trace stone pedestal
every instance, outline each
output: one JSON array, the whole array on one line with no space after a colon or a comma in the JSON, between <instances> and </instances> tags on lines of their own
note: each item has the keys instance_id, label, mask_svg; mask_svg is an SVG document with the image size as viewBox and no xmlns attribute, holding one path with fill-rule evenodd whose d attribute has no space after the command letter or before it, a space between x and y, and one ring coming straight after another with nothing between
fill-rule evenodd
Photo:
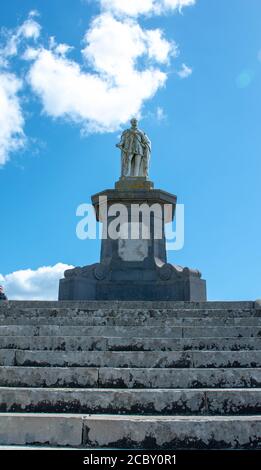
<instances>
[{"instance_id":1,"label":"stone pedestal","mask_svg":"<svg viewBox=\"0 0 261 470\"><path fill-rule=\"evenodd\" d=\"M79 267L65 272L65 278L60 281L59 300L165 300L188 301L206 301L206 282L202 279L199 271L172 265L167 262L165 234L165 224L174 219L177 196L158 189L153 189L153 183L146 178L136 177L120 178L114 189L106 190L93 196L92 202L96 212L97 220L103 224L103 237L101 245L100 263L84 267ZM113 230L120 220L121 233L116 238Z\"/></svg>"},{"instance_id":2,"label":"stone pedestal","mask_svg":"<svg viewBox=\"0 0 261 470\"><path fill-rule=\"evenodd\" d=\"M154 183L146 178L147 177L121 177L119 181L115 183L115 189L120 190L126 191L127 190L150 190L154 188Z\"/></svg>"}]
</instances>

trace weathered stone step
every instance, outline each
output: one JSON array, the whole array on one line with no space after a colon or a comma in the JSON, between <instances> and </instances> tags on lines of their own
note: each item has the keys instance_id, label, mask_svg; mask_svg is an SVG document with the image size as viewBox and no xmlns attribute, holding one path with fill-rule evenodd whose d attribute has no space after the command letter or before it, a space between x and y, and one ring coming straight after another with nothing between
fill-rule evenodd
<instances>
[{"instance_id":1,"label":"weathered stone step","mask_svg":"<svg viewBox=\"0 0 261 470\"><path fill-rule=\"evenodd\" d=\"M260 309L253 308L240 308L236 307L230 308L193 308L189 308L185 307L181 308L162 308L157 304L150 308L147 305L142 308L113 308L110 303L109 307L100 309L85 309L77 308L74 306L70 308L21 308L20 306L16 307L2 307L6 304L0 303L0 317L29 317L34 316L43 317L64 318L71 315L79 317L105 317L110 316L123 318L133 316L136 318L144 317L151 318L165 318L204 317L219 316L223 317L246 316L259 316Z\"/></svg>"},{"instance_id":2,"label":"weathered stone step","mask_svg":"<svg viewBox=\"0 0 261 470\"><path fill-rule=\"evenodd\" d=\"M234 351L245 350L259 350L261 347L261 338L227 338L223 337L197 338L153 338L116 338L107 338L108 349L122 351L128 350L147 351L160 350L164 351L173 350L230 350Z\"/></svg>"},{"instance_id":3,"label":"weathered stone step","mask_svg":"<svg viewBox=\"0 0 261 470\"><path fill-rule=\"evenodd\" d=\"M15 365L15 351L13 350L6 350L2 349L4 350L0 350L0 366L10 366Z\"/></svg>"},{"instance_id":4,"label":"weathered stone step","mask_svg":"<svg viewBox=\"0 0 261 470\"><path fill-rule=\"evenodd\" d=\"M261 338L199 338L195 339L185 338L180 339L164 338L132 338L79 336L0 336L0 349L40 350L69 351L115 350L118 351L160 351L183 350L231 350L235 351L242 350L261 350Z\"/></svg>"},{"instance_id":5,"label":"weathered stone step","mask_svg":"<svg viewBox=\"0 0 261 470\"><path fill-rule=\"evenodd\" d=\"M95 337L89 336L32 336L0 336L0 349L39 350L70 351L91 351L95 350L106 351L113 343L113 337L112 339L99 336ZM116 344L118 338L116 338Z\"/></svg>"},{"instance_id":6,"label":"weathered stone step","mask_svg":"<svg viewBox=\"0 0 261 470\"><path fill-rule=\"evenodd\" d=\"M90 416L84 420L84 428L83 439L87 446L98 445L104 447L116 447L125 445L134 448L172 448L176 449L203 448L261 448L261 418L256 416L250 417L189 417L160 417L102 416L98 417L94 416Z\"/></svg>"},{"instance_id":7,"label":"weathered stone step","mask_svg":"<svg viewBox=\"0 0 261 470\"><path fill-rule=\"evenodd\" d=\"M69 310L55 311L49 310L37 311L33 310L11 311L3 312L0 307L0 321L4 323L15 320L21 320L32 321L37 319L42 322L46 321L46 325L50 322L62 322L67 320L88 321L95 319L98 321L113 321L117 322L124 321L144 322L151 321L174 321L190 319L210 321L209 319L231 320L238 318L261 319L261 311L253 309L251 310L165 310L147 310L97 311L73 311Z\"/></svg>"},{"instance_id":8,"label":"weathered stone step","mask_svg":"<svg viewBox=\"0 0 261 470\"><path fill-rule=\"evenodd\" d=\"M205 369L174 369L152 369L108 368L103 368L99 370L99 386L107 388L111 387L128 388L206 388L219 387L225 388L233 387L260 387L260 381L261 377L259 375L260 367L255 373L255 369L250 369L248 374L247 369L217 369L213 368Z\"/></svg>"},{"instance_id":9,"label":"weathered stone step","mask_svg":"<svg viewBox=\"0 0 261 470\"><path fill-rule=\"evenodd\" d=\"M261 337L261 327L249 327L245 326L231 327L213 326L215 327L173 327L167 326L163 327L141 326L122 326L65 326L51 325L33 326L12 325L8 326L0 326L0 336L45 336L49 335L62 336L103 336L144 337L170 337L175 338L224 337Z\"/></svg>"},{"instance_id":10,"label":"weathered stone step","mask_svg":"<svg viewBox=\"0 0 261 470\"><path fill-rule=\"evenodd\" d=\"M68 414L29 414L1 413L0 418L0 445L7 445L43 445L100 448L104 447L113 448L170 449L261 449L261 416L146 416L92 415L88 416Z\"/></svg>"},{"instance_id":11,"label":"weathered stone step","mask_svg":"<svg viewBox=\"0 0 261 470\"><path fill-rule=\"evenodd\" d=\"M169 369L159 368L145 369L116 368L54 367L34 367L2 366L0 369L0 387L33 387L86 388L88 387L117 388L215 388L219 387L226 388L256 388L261 387L261 368L229 368L225 369L209 368L183 368Z\"/></svg>"},{"instance_id":12,"label":"weathered stone step","mask_svg":"<svg viewBox=\"0 0 261 470\"><path fill-rule=\"evenodd\" d=\"M174 351L169 352L157 351L98 351L80 352L70 351L66 352L56 351L37 351L3 350L3 356L0 349L0 365L36 366L46 367L51 366L74 367L100 367L161 368L180 368L193 367L197 368L208 367L234 368L239 367L261 367L261 351Z\"/></svg>"},{"instance_id":13,"label":"weathered stone step","mask_svg":"<svg viewBox=\"0 0 261 470\"><path fill-rule=\"evenodd\" d=\"M217 415L228 414L232 415L261 414L261 389L151 389L89 389L17 388L0 388L0 412L7 412L82 413L111 413L116 414L120 413L137 414L161 414L165 415L180 414L190 414Z\"/></svg>"},{"instance_id":14,"label":"weathered stone step","mask_svg":"<svg viewBox=\"0 0 261 470\"><path fill-rule=\"evenodd\" d=\"M115 301L107 300L109 301L17 301L1 302L0 307L3 311L18 309L50 309L59 310L63 309L92 311L97 310L124 310L131 309L129 310L166 309L179 310L184 309L188 310L209 309L248 309L261 308L260 301L205 301L203 302L185 301Z\"/></svg>"},{"instance_id":15,"label":"weathered stone step","mask_svg":"<svg viewBox=\"0 0 261 470\"><path fill-rule=\"evenodd\" d=\"M5 387L81 387L85 388L90 387L99 387L99 368L71 367L70 368L64 367L29 367L7 366L0 366L0 386ZM260 385L261 383L261 368L260 370ZM257 379L259 382L259 375Z\"/></svg>"},{"instance_id":16,"label":"weathered stone step","mask_svg":"<svg viewBox=\"0 0 261 470\"><path fill-rule=\"evenodd\" d=\"M218 326L245 326L249 327L253 326L261 328L261 317L248 316L242 317L233 317L227 318L222 316L200 317L170 318L152 318L144 316L135 318L130 315L122 317L106 316L108 317L91 316L85 317L84 315L78 316L72 316L68 315L63 317L41 316L29 316L4 317L0 317L0 326L18 325L31 326L49 325L64 326L120 326L153 326L157 327L168 326L172 327L193 326L207 327Z\"/></svg>"}]
</instances>

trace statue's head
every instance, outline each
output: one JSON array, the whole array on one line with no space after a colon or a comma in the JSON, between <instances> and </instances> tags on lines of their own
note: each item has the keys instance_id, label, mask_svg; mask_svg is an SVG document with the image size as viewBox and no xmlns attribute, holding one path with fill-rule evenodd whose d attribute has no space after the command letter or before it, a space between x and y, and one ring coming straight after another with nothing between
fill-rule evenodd
<instances>
[{"instance_id":1,"label":"statue's head","mask_svg":"<svg viewBox=\"0 0 261 470\"><path fill-rule=\"evenodd\" d=\"M133 128L137 128L138 122L136 118L132 118L130 122L132 127Z\"/></svg>"}]
</instances>

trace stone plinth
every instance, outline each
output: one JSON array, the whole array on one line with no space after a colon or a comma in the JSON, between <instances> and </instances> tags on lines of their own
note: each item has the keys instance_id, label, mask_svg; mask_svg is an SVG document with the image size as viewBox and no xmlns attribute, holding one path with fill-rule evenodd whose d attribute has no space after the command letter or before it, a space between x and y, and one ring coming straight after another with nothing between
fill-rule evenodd
<instances>
[{"instance_id":1,"label":"stone plinth","mask_svg":"<svg viewBox=\"0 0 261 470\"><path fill-rule=\"evenodd\" d=\"M176 196L159 189L153 189L153 184L146 178L132 178L121 178L114 189L106 190L93 196L92 202L96 212L97 220L103 224L103 237L101 245L101 254L99 263L81 268L79 267L65 272L65 278L60 281L59 300L169 300L202 301L206 300L206 282L202 280L199 271L172 265L167 262L165 231L165 223L172 221L175 214L176 202ZM116 239L111 232L111 227L116 226L120 216L122 232ZM132 231L137 228L135 239Z\"/></svg>"},{"instance_id":2,"label":"stone plinth","mask_svg":"<svg viewBox=\"0 0 261 470\"><path fill-rule=\"evenodd\" d=\"M154 188L154 183L146 178L147 177L121 177L120 180L115 183L115 189L120 190L125 190L123 191L130 190L140 190L138 189L145 190L150 190Z\"/></svg>"}]
</instances>

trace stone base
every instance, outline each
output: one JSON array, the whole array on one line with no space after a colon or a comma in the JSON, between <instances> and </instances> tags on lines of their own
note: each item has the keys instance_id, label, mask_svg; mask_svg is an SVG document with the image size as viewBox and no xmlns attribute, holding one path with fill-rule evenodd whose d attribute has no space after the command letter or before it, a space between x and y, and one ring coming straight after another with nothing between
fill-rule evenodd
<instances>
[{"instance_id":1,"label":"stone base","mask_svg":"<svg viewBox=\"0 0 261 470\"><path fill-rule=\"evenodd\" d=\"M79 267L66 271L64 278L60 281L59 300L80 301L90 300L161 301L206 301L206 282L202 279L199 271L167 263L165 225L174 219L177 196L158 189L152 189L154 184L145 177L122 177L116 184L116 189L109 189L92 196L92 203L95 209L97 220L103 224L100 262L89 266ZM119 225L119 205L124 206L122 226L127 226L127 237L119 232L116 237L110 233L111 224L114 224L114 228ZM138 238L133 238L131 232L132 224L138 225ZM133 206L139 209L138 215L133 216ZM143 228L147 228L147 235L143 233Z\"/></svg>"},{"instance_id":2,"label":"stone base","mask_svg":"<svg viewBox=\"0 0 261 470\"><path fill-rule=\"evenodd\" d=\"M154 183L146 178L147 177L121 177L120 180L115 183L115 189L117 190L124 191L135 190L139 190L139 189L148 191L154 188Z\"/></svg>"},{"instance_id":3,"label":"stone base","mask_svg":"<svg viewBox=\"0 0 261 470\"><path fill-rule=\"evenodd\" d=\"M127 280L115 280L104 279L98 280L96 275L103 272L103 266L99 264L93 266L93 279L82 276L79 270L77 276L66 277L60 281L59 294L59 300L142 300L146 301L150 300L195 301L206 301L206 281L201 279L199 273L191 271L187 268L175 275L176 271L175 267L169 268L169 264L158 270L158 279L152 281L137 280L133 281ZM174 274L168 280L163 277L168 277L170 269L173 269ZM87 269L85 268L75 268L78 269Z\"/></svg>"}]
</instances>

